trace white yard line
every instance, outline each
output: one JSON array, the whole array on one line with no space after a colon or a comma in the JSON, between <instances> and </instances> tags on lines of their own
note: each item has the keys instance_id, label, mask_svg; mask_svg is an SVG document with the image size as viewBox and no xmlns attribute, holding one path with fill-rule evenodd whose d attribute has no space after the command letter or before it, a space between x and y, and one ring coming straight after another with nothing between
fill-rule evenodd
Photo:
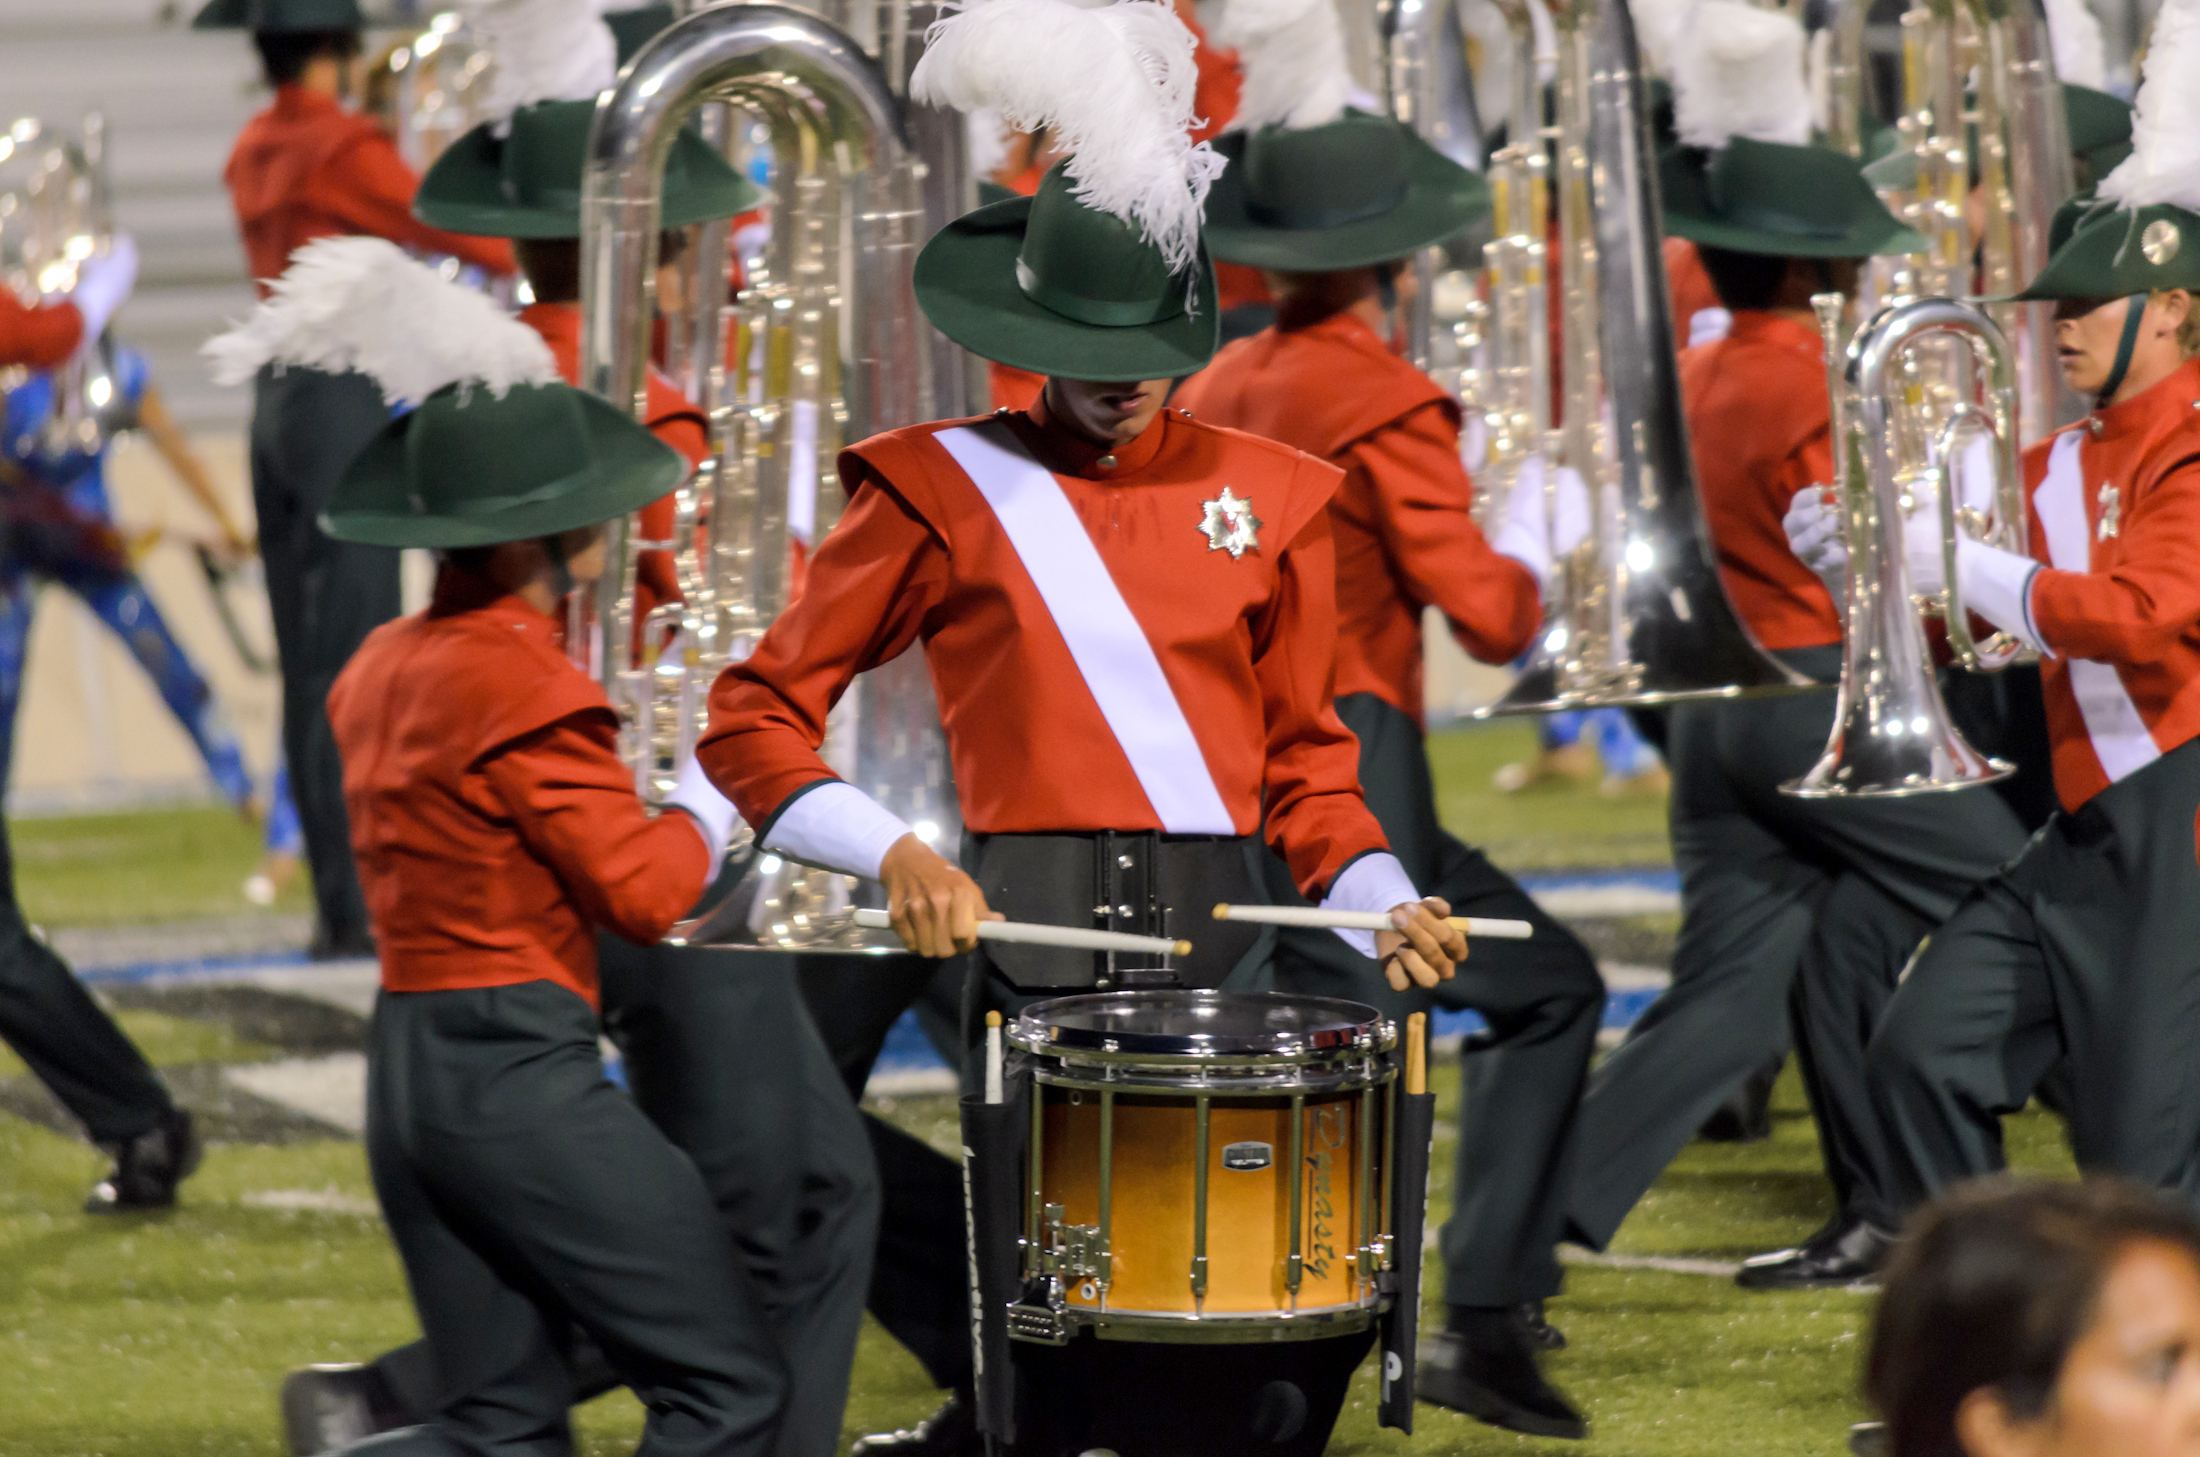
<instances>
[{"instance_id":1,"label":"white yard line","mask_svg":"<svg viewBox=\"0 0 2200 1457\"><path fill-rule=\"evenodd\" d=\"M320 1057L227 1066L222 1073L227 1081L248 1092L354 1134L363 1132L365 1113L366 1059L363 1053L347 1052Z\"/></svg>"}]
</instances>

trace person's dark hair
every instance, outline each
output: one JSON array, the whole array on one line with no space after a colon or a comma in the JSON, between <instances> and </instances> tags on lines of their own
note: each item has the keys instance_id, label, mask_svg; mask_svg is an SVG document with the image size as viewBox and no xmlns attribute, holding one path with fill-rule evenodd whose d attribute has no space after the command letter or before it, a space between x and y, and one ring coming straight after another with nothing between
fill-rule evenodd
<instances>
[{"instance_id":1,"label":"person's dark hair","mask_svg":"<svg viewBox=\"0 0 2200 1457\"><path fill-rule=\"evenodd\" d=\"M2046 1411L2068 1353L2093 1322L2101 1286L2121 1253L2136 1241L2160 1241L2184 1250L2200 1264L2200 1220L2189 1210L2137 1185L2103 1177L2076 1184L2001 1177L1963 1185L1922 1209L1908 1225L1882 1278L1884 1292L1873 1322L1864 1373L1865 1395L1887 1424L1890 1457L1964 1457L1955 1427L1958 1408L1971 1392L1992 1388L2017 1420L2034 1420Z\"/></svg>"},{"instance_id":2,"label":"person's dark hair","mask_svg":"<svg viewBox=\"0 0 2200 1457\"><path fill-rule=\"evenodd\" d=\"M269 86L278 87L297 82L312 61L324 55L346 61L362 52L362 39L359 31L350 29L325 29L293 32L254 31L253 40L261 58L263 74Z\"/></svg>"},{"instance_id":3,"label":"person's dark hair","mask_svg":"<svg viewBox=\"0 0 2200 1457\"><path fill-rule=\"evenodd\" d=\"M1722 306L1731 311L1762 310L1772 308L1780 296L1787 273L1789 260L1786 256L1742 252L1699 243L1698 253Z\"/></svg>"},{"instance_id":4,"label":"person's dark hair","mask_svg":"<svg viewBox=\"0 0 2200 1457\"><path fill-rule=\"evenodd\" d=\"M579 238L514 239L515 256L536 301L548 303L574 303L580 299L581 244ZM659 265L675 261L685 249L688 237L684 230L668 229L659 235Z\"/></svg>"}]
</instances>

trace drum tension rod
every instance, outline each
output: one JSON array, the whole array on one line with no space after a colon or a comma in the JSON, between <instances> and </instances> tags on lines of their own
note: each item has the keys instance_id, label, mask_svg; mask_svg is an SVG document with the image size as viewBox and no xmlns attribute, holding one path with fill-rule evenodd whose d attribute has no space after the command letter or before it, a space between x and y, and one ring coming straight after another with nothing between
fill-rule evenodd
<instances>
[{"instance_id":1,"label":"drum tension rod","mask_svg":"<svg viewBox=\"0 0 2200 1457\"><path fill-rule=\"evenodd\" d=\"M1304 1167L1304 1125L1306 1113L1304 1093L1294 1093L1291 1098L1289 1210L1289 1231L1285 1281L1295 1313L1303 1272Z\"/></svg>"},{"instance_id":2,"label":"drum tension rod","mask_svg":"<svg viewBox=\"0 0 2200 1457\"><path fill-rule=\"evenodd\" d=\"M1205 1093L1195 1097L1195 1173L1193 1241L1190 1287L1195 1300L1195 1315L1203 1313L1203 1301L1208 1285L1208 1264L1207 1251L1210 1144L1210 1099Z\"/></svg>"}]
</instances>

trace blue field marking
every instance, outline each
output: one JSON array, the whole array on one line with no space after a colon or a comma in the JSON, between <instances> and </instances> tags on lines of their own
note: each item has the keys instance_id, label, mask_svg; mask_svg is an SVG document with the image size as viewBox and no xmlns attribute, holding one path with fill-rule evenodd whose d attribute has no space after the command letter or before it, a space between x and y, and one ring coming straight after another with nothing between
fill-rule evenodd
<instances>
[{"instance_id":1,"label":"blue field marking","mask_svg":"<svg viewBox=\"0 0 2200 1457\"><path fill-rule=\"evenodd\" d=\"M275 969L303 968L317 965L298 952L286 950L217 957L153 961L102 967L75 967L75 973L82 982L94 985L131 985L157 979L169 979L181 982L219 982L234 978L237 973Z\"/></svg>"}]
</instances>

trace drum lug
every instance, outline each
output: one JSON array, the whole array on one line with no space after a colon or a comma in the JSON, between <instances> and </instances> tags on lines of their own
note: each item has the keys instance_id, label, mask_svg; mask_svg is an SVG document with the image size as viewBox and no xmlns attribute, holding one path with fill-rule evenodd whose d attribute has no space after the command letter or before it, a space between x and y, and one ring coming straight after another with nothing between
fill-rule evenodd
<instances>
[{"instance_id":1,"label":"drum lug","mask_svg":"<svg viewBox=\"0 0 2200 1457\"><path fill-rule=\"evenodd\" d=\"M1023 1298L1009 1305L1007 1316L1008 1333L1011 1338L1026 1342L1061 1346L1069 1341L1071 1332L1064 1305L1060 1280L1051 1279L1028 1283Z\"/></svg>"}]
</instances>

